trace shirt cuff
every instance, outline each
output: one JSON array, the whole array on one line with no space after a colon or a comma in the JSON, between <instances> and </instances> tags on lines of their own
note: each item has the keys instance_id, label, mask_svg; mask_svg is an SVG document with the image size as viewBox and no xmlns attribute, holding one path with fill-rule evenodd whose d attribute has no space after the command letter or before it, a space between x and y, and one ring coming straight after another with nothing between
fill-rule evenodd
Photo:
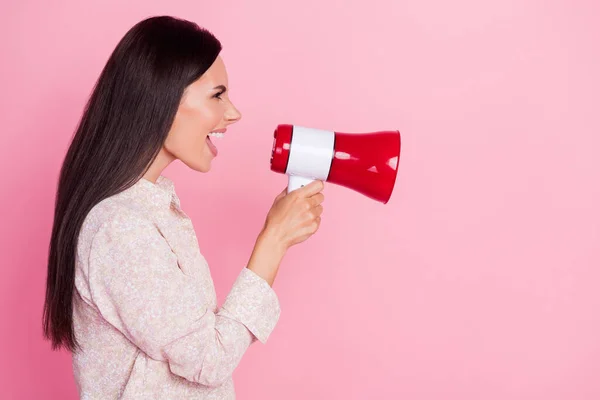
<instances>
[{"instance_id":1,"label":"shirt cuff","mask_svg":"<svg viewBox=\"0 0 600 400\"><path fill-rule=\"evenodd\" d=\"M248 268L244 267L238 276L219 313L221 315L238 321L245 325L248 329L261 343L265 344L278 321L281 311L279 301L275 292L269 284L264 279Z\"/></svg>"}]
</instances>

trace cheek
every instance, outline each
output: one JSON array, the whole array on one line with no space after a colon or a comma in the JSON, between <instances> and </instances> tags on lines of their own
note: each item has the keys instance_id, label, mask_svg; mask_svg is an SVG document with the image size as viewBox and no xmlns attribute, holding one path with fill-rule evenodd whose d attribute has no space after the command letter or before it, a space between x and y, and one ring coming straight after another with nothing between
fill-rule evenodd
<instances>
[{"instance_id":1,"label":"cheek","mask_svg":"<svg viewBox=\"0 0 600 400\"><path fill-rule=\"evenodd\" d=\"M187 108L179 111L176 116L173 126L177 127L177 130L199 134L206 134L217 126L223 117L224 113L223 107L219 103L208 102L191 108Z\"/></svg>"},{"instance_id":2,"label":"cheek","mask_svg":"<svg viewBox=\"0 0 600 400\"><path fill-rule=\"evenodd\" d=\"M215 101L214 103L211 103L202 108L202 110L198 112L198 117L199 123L207 132L213 129L220 123L222 119L224 114L224 110L223 106Z\"/></svg>"},{"instance_id":3,"label":"cheek","mask_svg":"<svg viewBox=\"0 0 600 400\"><path fill-rule=\"evenodd\" d=\"M218 126L223 117L224 111L220 103L215 102L196 107L180 108L177 113L170 131L165 142L165 148L176 157L184 160L201 153L202 149L206 146L206 135L213 129Z\"/></svg>"},{"instance_id":4,"label":"cheek","mask_svg":"<svg viewBox=\"0 0 600 400\"><path fill-rule=\"evenodd\" d=\"M197 149L201 141L205 139L203 134L202 121L197 115L193 115L185 112L182 112L177 114L170 131L165 142L165 146L167 150L180 159L187 151L193 151Z\"/></svg>"}]
</instances>

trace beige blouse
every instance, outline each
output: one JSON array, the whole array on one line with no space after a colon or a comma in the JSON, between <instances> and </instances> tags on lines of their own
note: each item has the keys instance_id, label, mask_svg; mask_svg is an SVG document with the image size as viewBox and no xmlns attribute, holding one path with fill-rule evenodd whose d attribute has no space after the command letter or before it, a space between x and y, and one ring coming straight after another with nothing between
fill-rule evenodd
<instances>
[{"instance_id":1,"label":"beige blouse","mask_svg":"<svg viewBox=\"0 0 600 400\"><path fill-rule=\"evenodd\" d=\"M273 289L265 280L247 268L242 269L224 303L219 310L214 286L207 262L201 253L191 220L182 210L171 180L161 175L155 183L142 178L131 187L98 203L86 216L77 244L74 307L73 317L76 336L83 350L73 354L73 372L81 399L235 399L232 374L248 347L257 340L265 344L280 316L279 301Z\"/></svg>"}]
</instances>

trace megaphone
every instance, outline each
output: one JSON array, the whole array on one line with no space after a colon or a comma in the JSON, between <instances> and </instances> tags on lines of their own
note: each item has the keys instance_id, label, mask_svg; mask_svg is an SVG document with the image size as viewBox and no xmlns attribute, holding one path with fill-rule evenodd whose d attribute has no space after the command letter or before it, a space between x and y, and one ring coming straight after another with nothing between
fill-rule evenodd
<instances>
[{"instance_id":1,"label":"megaphone","mask_svg":"<svg viewBox=\"0 0 600 400\"><path fill-rule=\"evenodd\" d=\"M317 179L346 187L385 204L389 201L394 188L398 169L401 142L399 130L364 133L343 133L288 124L279 124L275 130L270 163L272 171L288 175L288 193L301 187Z\"/></svg>"}]
</instances>

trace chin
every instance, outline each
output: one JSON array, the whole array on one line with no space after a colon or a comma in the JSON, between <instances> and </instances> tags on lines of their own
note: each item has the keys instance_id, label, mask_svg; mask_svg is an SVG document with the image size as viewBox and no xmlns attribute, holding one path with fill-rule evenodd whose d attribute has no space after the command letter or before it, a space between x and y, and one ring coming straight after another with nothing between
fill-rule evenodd
<instances>
[{"instance_id":1,"label":"chin","mask_svg":"<svg viewBox=\"0 0 600 400\"><path fill-rule=\"evenodd\" d=\"M196 171L205 173L210 171L211 167L211 161L209 160L200 160L198 161L188 161L184 162L184 164L193 170Z\"/></svg>"}]
</instances>

